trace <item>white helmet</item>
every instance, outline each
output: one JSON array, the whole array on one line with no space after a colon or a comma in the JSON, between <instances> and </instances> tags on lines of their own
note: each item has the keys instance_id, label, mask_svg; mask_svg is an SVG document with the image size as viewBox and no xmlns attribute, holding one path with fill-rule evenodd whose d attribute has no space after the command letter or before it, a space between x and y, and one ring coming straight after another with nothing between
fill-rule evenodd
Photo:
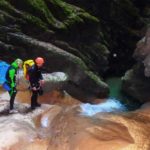
<instances>
[{"instance_id":1,"label":"white helmet","mask_svg":"<svg viewBox=\"0 0 150 150\"><path fill-rule=\"evenodd\" d=\"M22 65L23 63L24 62L20 59L18 57L15 61L18 65Z\"/></svg>"}]
</instances>

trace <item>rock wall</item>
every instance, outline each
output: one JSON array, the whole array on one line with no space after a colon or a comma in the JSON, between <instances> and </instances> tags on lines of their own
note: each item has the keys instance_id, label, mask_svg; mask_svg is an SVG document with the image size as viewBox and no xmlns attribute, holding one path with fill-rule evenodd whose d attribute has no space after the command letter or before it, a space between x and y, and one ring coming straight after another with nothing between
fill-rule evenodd
<instances>
[{"instance_id":1,"label":"rock wall","mask_svg":"<svg viewBox=\"0 0 150 150\"><path fill-rule=\"evenodd\" d=\"M150 64L150 28L148 28L146 33L144 37L137 43L137 48L136 48L134 53L134 57L137 61L137 63L135 65L131 70L127 71L125 75L122 79L123 79L123 91L129 95L142 102L150 101Z\"/></svg>"}]
</instances>

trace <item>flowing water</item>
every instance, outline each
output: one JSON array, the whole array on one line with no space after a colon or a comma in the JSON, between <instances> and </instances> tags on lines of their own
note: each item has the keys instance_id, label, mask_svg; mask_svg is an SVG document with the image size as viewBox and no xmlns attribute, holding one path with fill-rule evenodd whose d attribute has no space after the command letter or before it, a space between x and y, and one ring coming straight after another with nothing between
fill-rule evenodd
<instances>
[{"instance_id":1,"label":"flowing water","mask_svg":"<svg viewBox=\"0 0 150 150\"><path fill-rule=\"evenodd\" d=\"M90 116L94 115L99 112L118 112L129 111L134 110L140 107L141 105L140 103L134 100L130 97L126 95L121 92L121 86L122 82L120 77L112 77L107 79L106 82L109 86L110 87L110 91L109 98L104 102L96 105L86 104L81 104L80 106L82 110L82 113L80 114Z\"/></svg>"},{"instance_id":2,"label":"flowing water","mask_svg":"<svg viewBox=\"0 0 150 150\"><path fill-rule=\"evenodd\" d=\"M82 110L82 114L81 112L82 115L92 116L99 112L118 112L127 111L127 108L117 100L114 98L110 98L108 99L104 102L96 105L86 104L81 104L80 106Z\"/></svg>"}]
</instances>

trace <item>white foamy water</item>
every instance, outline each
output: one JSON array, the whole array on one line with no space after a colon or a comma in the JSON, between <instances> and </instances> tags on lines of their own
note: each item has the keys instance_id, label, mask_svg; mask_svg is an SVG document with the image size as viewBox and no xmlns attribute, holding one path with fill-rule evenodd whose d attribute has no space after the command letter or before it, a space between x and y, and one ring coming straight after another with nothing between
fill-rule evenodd
<instances>
[{"instance_id":1,"label":"white foamy water","mask_svg":"<svg viewBox=\"0 0 150 150\"><path fill-rule=\"evenodd\" d=\"M88 103L84 104L81 104L80 106L82 111L81 114L83 115L92 116L96 114L96 113L103 112L116 112L123 111L127 110L126 107L117 100L113 98L110 98L108 99L104 102L99 104L93 105Z\"/></svg>"}]
</instances>

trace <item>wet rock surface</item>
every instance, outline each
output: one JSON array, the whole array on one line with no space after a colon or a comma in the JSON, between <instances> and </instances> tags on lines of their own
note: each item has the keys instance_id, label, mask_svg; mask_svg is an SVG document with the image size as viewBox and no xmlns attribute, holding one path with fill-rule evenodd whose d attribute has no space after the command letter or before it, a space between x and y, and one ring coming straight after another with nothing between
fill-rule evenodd
<instances>
[{"instance_id":1,"label":"wet rock surface","mask_svg":"<svg viewBox=\"0 0 150 150\"><path fill-rule=\"evenodd\" d=\"M29 102L24 97L28 97L25 92L23 93L18 93L17 99L15 103L15 108L20 112L13 114L7 114L1 113L8 107L9 99L7 93L1 91L0 104L0 124L1 128L0 137L0 149L27 150L77 150L75 149L83 150L96 150L100 149L115 150L123 150L121 149L130 150L149 150L149 131L150 125L149 104L145 104L142 108L136 111L132 112L114 112L112 113L104 112L93 114L93 116L89 116L85 114L82 114L82 110L80 106L81 102L78 101L69 96L60 97L59 92L50 93L46 96L40 99L40 102L42 102L42 107L32 111L26 112L22 110L28 110L29 106ZM52 102L53 105L50 104L52 99L56 100ZM49 105L48 102L48 98L49 100Z\"/></svg>"}]
</instances>

